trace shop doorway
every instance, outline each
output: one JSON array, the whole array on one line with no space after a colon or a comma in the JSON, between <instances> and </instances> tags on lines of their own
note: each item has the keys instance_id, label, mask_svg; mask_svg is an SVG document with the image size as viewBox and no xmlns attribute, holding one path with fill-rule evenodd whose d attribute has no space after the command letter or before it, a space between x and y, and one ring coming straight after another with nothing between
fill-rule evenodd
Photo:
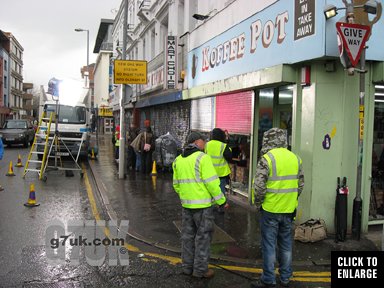
<instances>
[{"instance_id":1,"label":"shop doorway","mask_svg":"<svg viewBox=\"0 0 384 288\"><path fill-rule=\"evenodd\" d=\"M260 89L258 94L259 96L258 102L259 109L258 146L258 157L260 157L259 153L262 147L262 141L264 132L265 132L273 127L278 127L287 130L288 148L291 149L292 127L292 115L293 93L293 85L286 86L281 86L276 88L272 88Z\"/></svg>"},{"instance_id":2,"label":"shop doorway","mask_svg":"<svg viewBox=\"0 0 384 288\"><path fill-rule=\"evenodd\" d=\"M369 216L369 221L375 221L379 220L384 222L384 86L376 85L374 108L374 127L373 136L372 159L372 168L371 191L370 203Z\"/></svg>"},{"instance_id":3,"label":"shop doorway","mask_svg":"<svg viewBox=\"0 0 384 288\"><path fill-rule=\"evenodd\" d=\"M104 119L104 134L112 134L113 132L113 118L101 118Z\"/></svg>"}]
</instances>

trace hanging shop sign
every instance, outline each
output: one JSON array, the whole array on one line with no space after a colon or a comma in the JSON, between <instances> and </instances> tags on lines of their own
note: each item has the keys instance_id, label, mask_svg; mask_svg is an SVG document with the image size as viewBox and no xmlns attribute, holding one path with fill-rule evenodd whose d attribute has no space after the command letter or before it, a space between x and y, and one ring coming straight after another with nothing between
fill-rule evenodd
<instances>
[{"instance_id":1,"label":"hanging shop sign","mask_svg":"<svg viewBox=\"0 0 384 288\"><path fill-rule=\"evenodd\" d=\"M177 54L178 56L177 49L177 37L175 36L168 35L166 38L166 49L165 58L166 56L165 63L165 77L164 88L167 89L176 89L178 80L177 73Z\"/></svg>"}]
</instances>

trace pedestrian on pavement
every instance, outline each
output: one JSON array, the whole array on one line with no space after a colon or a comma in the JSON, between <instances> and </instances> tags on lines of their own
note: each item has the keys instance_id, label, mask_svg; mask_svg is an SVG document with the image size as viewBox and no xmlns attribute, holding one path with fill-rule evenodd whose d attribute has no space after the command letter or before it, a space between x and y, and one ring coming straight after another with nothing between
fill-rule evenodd
<instances>
[{"instance_id":1,"label":"pedestrian on pavement","mask_svg":"<svg viewBox=\"0 0 384 288\"><path fill-rule=\"evenodd\" d=\"M226 141L226 134L222 129L218 128L214 128L211 132L211 140L206 144L205 149L205 153L211 156L213 165L220 180L220 187L223 194L226 195L226 186L229 185L231 170L228 163L232 160L232 152ZM224 208L219 206L219 212L224 214Z\"/></svg>"},{"instance_id":2,"label":"pedestrian on pavement","mask_svg":"<svg viewBox=\"0 0 384 288\"><path fill-rule=\"evenodd\" d=\"M182 226L181 230L182 254L182 270L184 274L193 276L199 278L212 278L214 275L214 271L208 268L208 264L210 256L210 245L212 237L214 221L213 209L212 204L222 205L226 205L226 199L220 188L220 182L213 165L210 157L204 153L205 138L201 133L195 132L191 132L187 138L187 145L184 149L181 155L176 158L172 165L173 171L173 186L181 201L182 209Z\"/></svg>"},{"instance_id":3,"label":"pedestrian on pavement","mask_svg":"<svg viewBox=\"0 0 384 288\"><path fill-rule=\"evenodd\" d=\"M114 146L116 141L115 132L116 132L116 128L115 123L113 118L111 122L112 128L112 142Z\"/></svg>"},{"instance_id":4,"label":"pedestrian on pavement","mask_svg":"<svg viewBox=\"0 0 384 288\"><path fill-rule=\"evenodd\" d=\"M127 169L130 170L130 169L134 170L136 167L136 154L132 146L131 145L132 141L137 137L138 133L139 132L134 123L131 123L129 129L127 137L128 150L127 157Z\"/></svg>"},{"instance_id":5,"label":"pedestrian on pavement","mask_svg":"<svg viewBox=\"0 0 384 288\"><path fill-rule=\"evenodd\" d=\"M119 158L119 153L120 139L119 141L120 137L120 125L117 125L115 131L115 159L118 160Z\"/></svg>"},{"instance_id":6,"label":"pedestrian on pavement","mask_svg":"<svg viewBox=\"0 0 384 288\"><path fill-rule=\"evenodd\" d=\"M251 287L276 287L275 267L276 253L279 264L279 271L280 285L284 287L289 287L289 282L292 275L292 226L298 203L298 198L303 190L304 184L304 177L302 165L302 160L295 154L287 149L287 131L279 128L272 128L264 133L262 144L262 148L260 153L261 157L258 163L254 180L254 192L252 201L261 212L260 222L261 232L261 242L263 262L263 271L259 280L251 283Z\"/></svg>"},{"instance_id":7,"label":"pedestrian on pavement","mask_svg":"<svg viewBox=\"0 0 384 288\"><path fill-rule=\"evenodd\" d=\"M0 160L2 160L4 153L4 146L2 141L2 137L0 137ZM3 191L4 189L0 184L0 191Z\"/></svg>"},{"instance_id":8,"label":"pedestrian on pavement","mask_svg":"<svg viewBox=\"0 0 384 288\"><path fill-rule=\"evenodd\" d=\"M141 171L141 145L142 141L141 139L143 135L142 133L139 133L134 140L130 143L130 147L132 147L135 153L135 171Z\"/></svg>"},{"instance_id":9,"label":"pedestrian on pavement","mask_svg":"<svg viewBox=\"0 0 384 288\"><path fill-rule=\"evenodd\" d=\"M154 142L154 138L152 130L150 126L147 126L144 132L142 132L141 143L141 169L142 173L148 174L151 173L152 169L152 155L155 145L153 144Z\"/></svg>"}]
</instances>

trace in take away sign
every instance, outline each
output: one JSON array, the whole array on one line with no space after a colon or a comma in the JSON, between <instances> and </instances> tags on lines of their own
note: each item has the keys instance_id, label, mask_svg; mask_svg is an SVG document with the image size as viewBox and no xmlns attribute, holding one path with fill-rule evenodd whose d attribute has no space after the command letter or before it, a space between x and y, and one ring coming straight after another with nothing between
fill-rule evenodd
<instances>
[{"instance_id":1,"label":"in take away sign","mask_svg":"<svg viewBox=\"0 0 384 288\"><path fill-rule=\"evenodd\" d=\"M359 61L362 50L364 48L366 40L367 40L370 33L370 27L364 25L347 23L337 22L336 24L337 32L342 41L343 49L345 49L353 67L355 67Z\"/></svg>"}]
</instances>

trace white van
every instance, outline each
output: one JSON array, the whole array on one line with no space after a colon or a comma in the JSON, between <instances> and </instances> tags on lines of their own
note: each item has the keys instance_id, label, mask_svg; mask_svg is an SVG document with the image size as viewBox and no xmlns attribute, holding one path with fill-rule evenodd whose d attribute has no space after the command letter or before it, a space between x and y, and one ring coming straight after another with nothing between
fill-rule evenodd
<instances>
[{"instance_id":1,"label":"white van","mask_svg":"<svg viewBox=\"0 0 384 288\"><path fill-rule=\"evenodd\" d=\"M85 104L81 103L74 105L66 105L58 103L56 108L56 101L46 101L41 110L47 112L45 117L49 117L51 112L56 112L57 108L58 121L57 130L59 136L68 148L74 158L76 158L81 143L81 147L79 156L86 158L89 154L90 134L90 125L89 127L90 116L89 109L86 108ZM69 156L68 150L62 145L64 145L60 140L60 156ZM51 123L50 133L52 137L54 135L56 127L54 120ZM44 148L40 144L40 149ZM54 155L53 151L50 155Z\"/></svg>"}]
</instances>

